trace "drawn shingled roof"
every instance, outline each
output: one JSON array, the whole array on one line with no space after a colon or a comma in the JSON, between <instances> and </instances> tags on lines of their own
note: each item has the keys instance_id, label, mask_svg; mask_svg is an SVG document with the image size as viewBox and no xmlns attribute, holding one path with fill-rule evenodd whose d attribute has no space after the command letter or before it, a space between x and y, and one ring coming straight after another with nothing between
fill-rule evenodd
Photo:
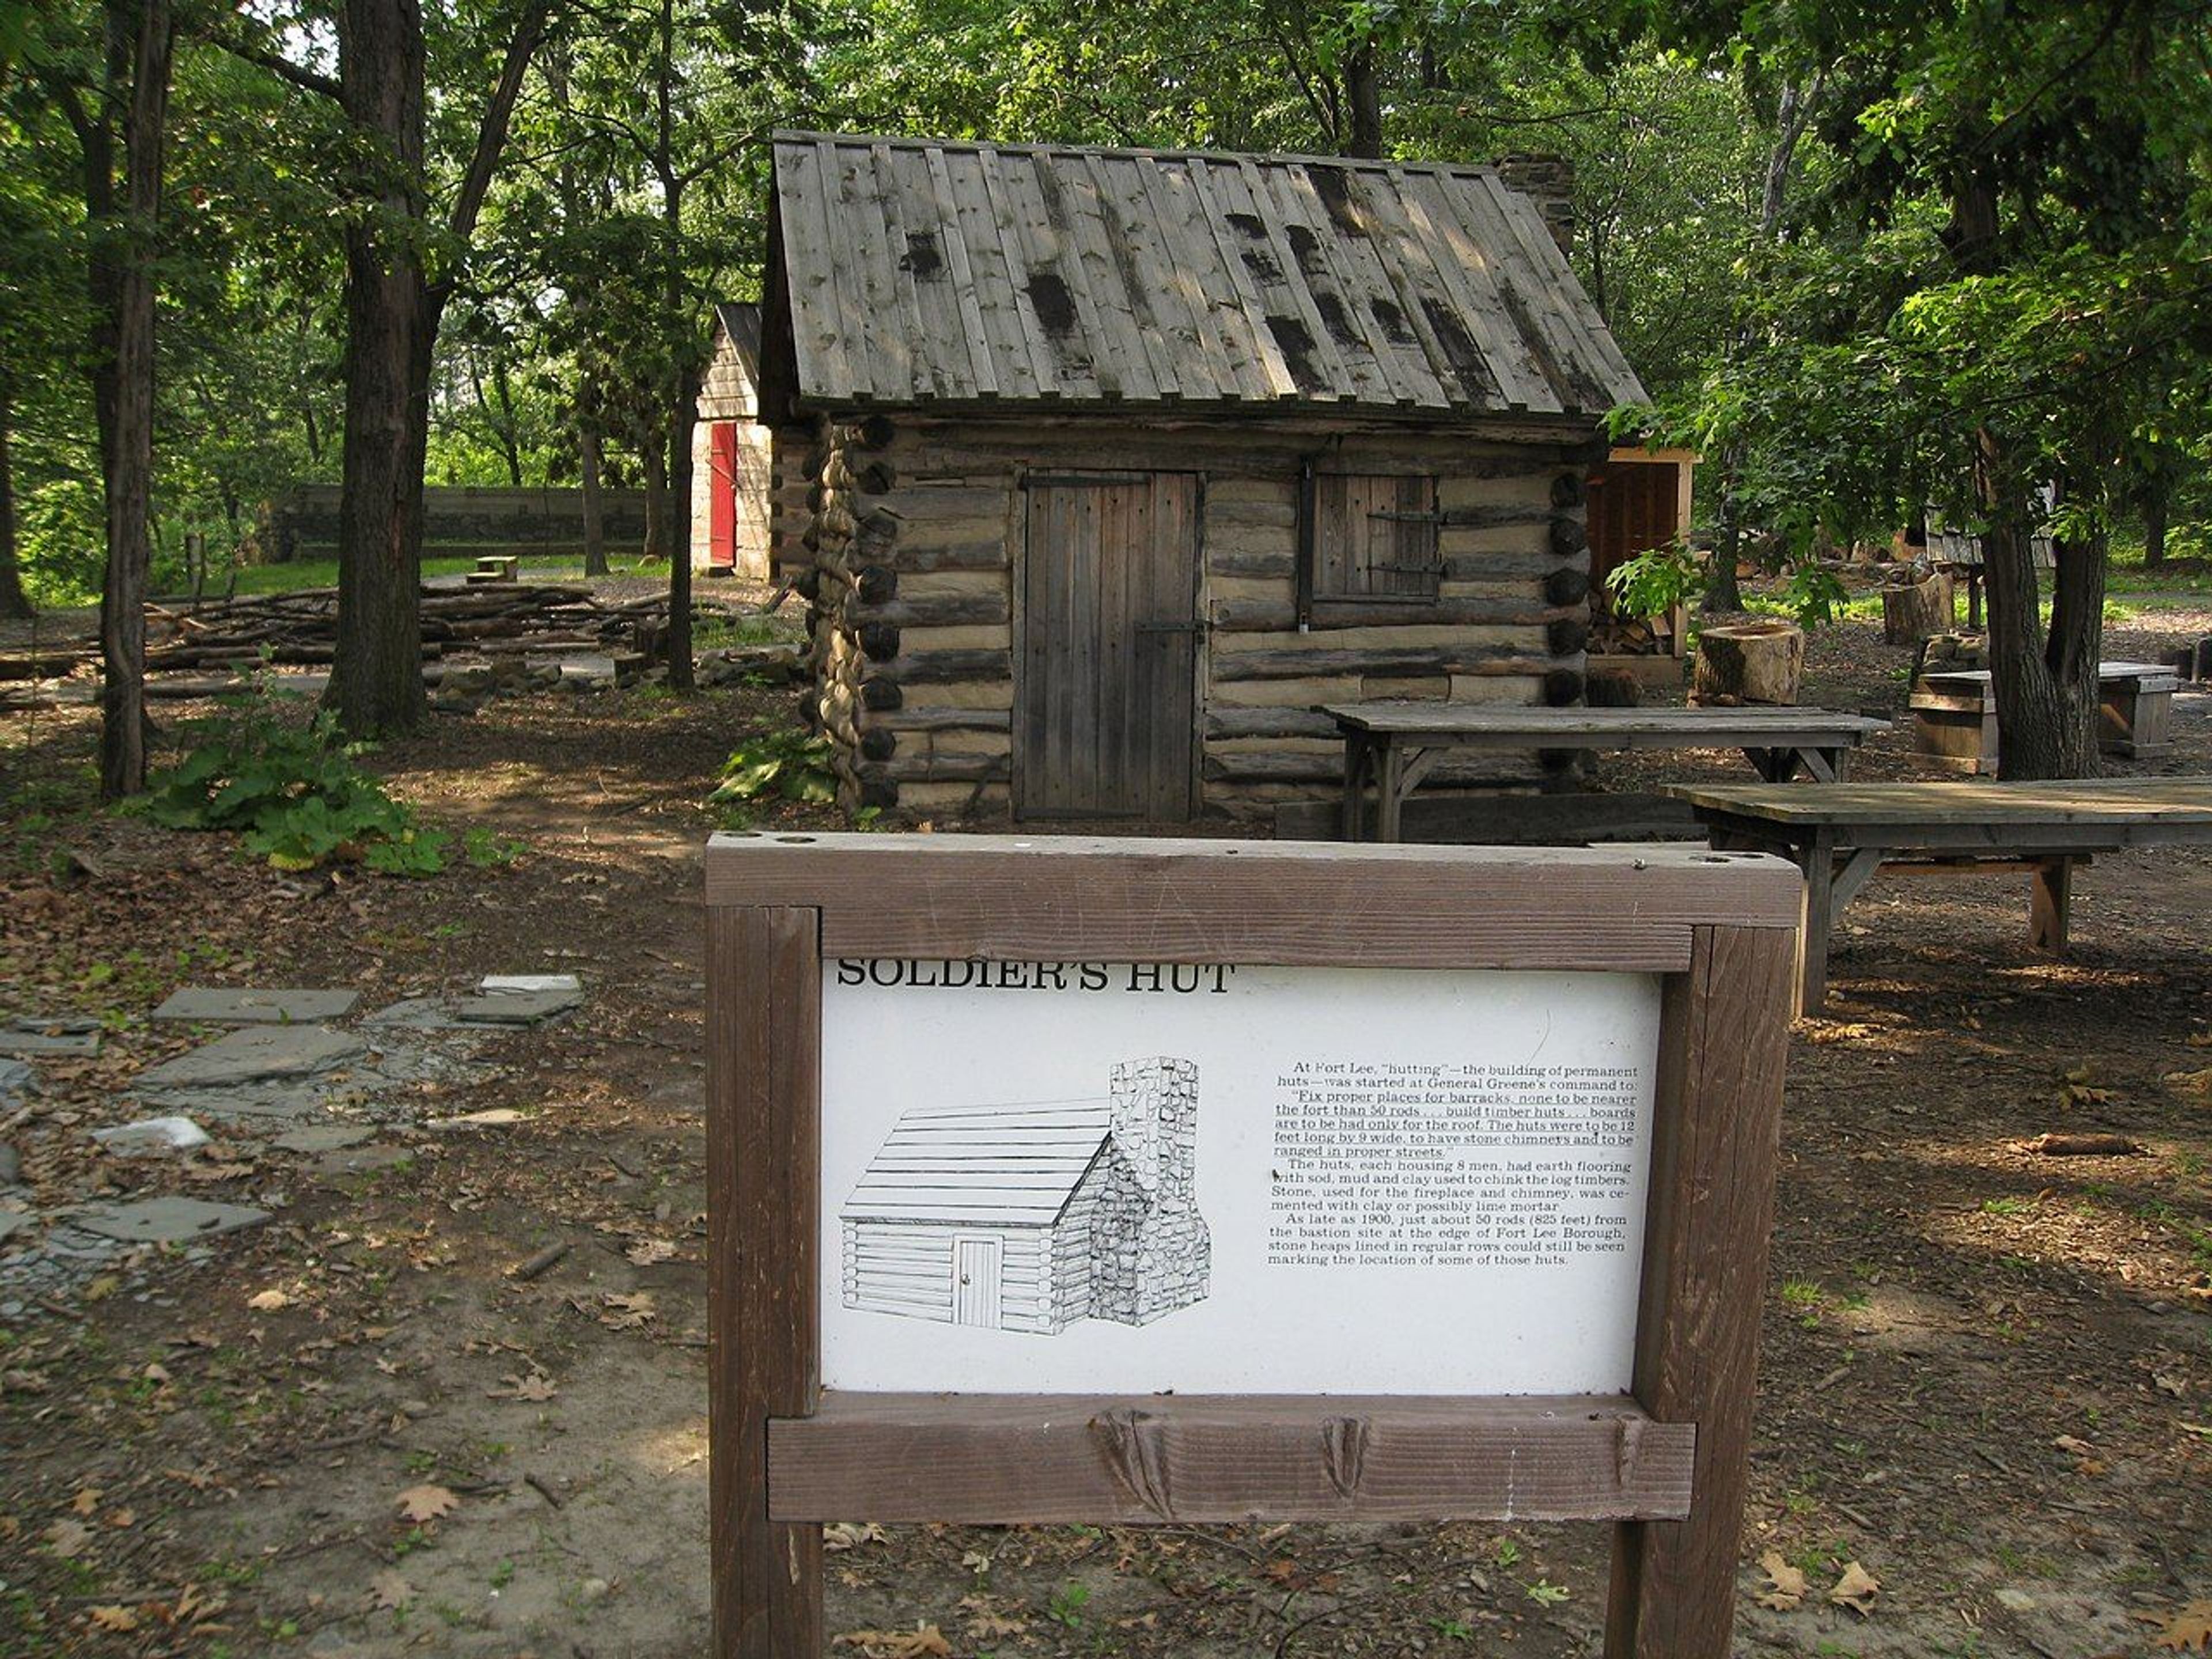
<instances>
[{"instance_id":1,"label":"drawn shingled roof","mask_svg":"<svg viewBox=\"0 0 2212 1659\"><path fill-rule=\"evenodd\" d=\"M1058 1218L1110 1135L1113 1103L1103 1097L1048 1103L911 1109L902 1115L840 1210L842 1218L1048 1225Z\"/></svg>"},{"instance_id":2,"label":"drawn shingled roof","mask_svg":"<svg viewBox=\"0 0 2212 1659\"><path fill-rule=\"evenodd\" d=\"M768 373L793 379L774 393L807 404L1312 405L1470 417L1520 413L1586 420L1645 394L1533 204L1485 167L1279 156L1043 147L788 133L775 137L769 325L789 332L789 366L771 342Z\"/></svg>"}]
</instances>

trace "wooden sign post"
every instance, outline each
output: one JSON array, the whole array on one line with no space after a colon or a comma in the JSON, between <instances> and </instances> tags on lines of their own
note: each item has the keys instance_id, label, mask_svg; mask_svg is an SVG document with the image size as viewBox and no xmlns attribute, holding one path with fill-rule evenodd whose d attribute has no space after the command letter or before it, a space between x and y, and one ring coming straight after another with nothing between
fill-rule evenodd
<instances>
[{"instance_id":1,"label":"wooden sign post","mask_svg":"<svg viewBox=\"0 0 2212 1659\"><path fill-rule=\"evenodd\" d=\"M1729 1650L1800 892L1791 866L1752 854L844 834L718 836L708 853L713 1652L720 1659L811 1659L823 1651L821 1523L833 1519L982 1523L1600 1519L1617 1523L1605 1650L1613 1659L1720 1659Z\"/></svg>"}]
</instances>

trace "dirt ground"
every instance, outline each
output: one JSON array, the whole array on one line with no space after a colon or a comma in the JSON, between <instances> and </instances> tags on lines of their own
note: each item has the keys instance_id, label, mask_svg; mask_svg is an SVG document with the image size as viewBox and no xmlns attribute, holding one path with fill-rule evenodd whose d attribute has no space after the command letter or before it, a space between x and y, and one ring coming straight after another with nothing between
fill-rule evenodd
<instances>
[{"instance_id":1,"label":"dirt ground","mask_svg":"<svg viewBox=\"0 0 2212 1659\"><path fill-rule=\"evenodd\" d=\"M649 691L505 699L374 758L397 791L444 823L487 823L526 844L511 869L457 868L430 880L284 876L244 860L232 843L88 811L89 712L46 709L0 725L0 1015L87 1013L103 1025L98 1056L38 1061L39 1091L0 1117L36 1218L0 1245L0 1654L658 1656L702 1652L706 1615L701 861L707 781L739 736L789 718L788 692L746 687L683 700ZM1765 1342L1738 1626L1742 1651L1874 1656L2158 1655L2212 1639L2212 854L2191 850L2103 860L2077 878L2073 951L2058 960L2027 950L2021 879L1878 880L1843 924L1829 1007L1793 1041L1772 1270L1761 1285ZM858 1517L830 1534L830 1620L842 1651L884 1656L1595 1654L1607 1542L1601 1528L1467 1524L1433 1528L874 1528ZM295 1154L244 1120L189 1157L124 1160L88 1135L137 1113L124 1091L139 1069L194 1039L147 1016L179 984L347 986L371 1009L401 997L463 992L485 972L579 973L588 1000L565 1019L488 1037L371 1111L360 1145ZM188 1250L140 1249L38 1277L25 1266L75 1205L164 1191L261 1207L271 1220ZM1814 637L1805 701L1894 714L1909 654L1853 622ZM2146 609L2110 632L2106 654L2156 657L2212 629L2205 610ZM2212 697L2183 693L2171 771L2212 771ZM1740 759L1712 754L1608 765L1614 787L1670 775L1749 777ZM2141 1145L2132 1156L2050 1158L2022 1146L2049 1131L2112 1130ZM1932 776L1893 732L1862 761L1860 776ZM1829 1599L1852 1563L1879 1583L1856 1609Z\"/></svg>"}]
</instances>

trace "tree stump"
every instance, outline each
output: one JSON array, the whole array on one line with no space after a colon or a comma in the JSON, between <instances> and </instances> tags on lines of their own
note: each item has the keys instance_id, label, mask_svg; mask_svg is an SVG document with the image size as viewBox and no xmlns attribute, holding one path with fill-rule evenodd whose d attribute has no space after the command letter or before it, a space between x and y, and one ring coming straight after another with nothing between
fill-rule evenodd
<instances>
[{"instance_id":1,"label":"tree stump","mask_svg":"<svg viewBox=\"0 0 2212 1659\"><path fill-rule=\"evenodd\" d=\"M1781 620L1760 620L1738 623L1708 625L1698 637L1690 700L1699 706L1723 707L1751 703L1789 706L1796 703L1803 660L1804 638L1801 628Z\"/></svg>"},{"instance_id":2,"label":"tree stump","mask_svg":"<svg viewBox=\"0 0 2212 1659\"><path fill-rule=\"evenodd\" d=\"M1882 588L1885 642L1894 645L1916 645L1929 635L1948 632L1954 623L1954 599L1952 579L1948 574L1930 567L1909 567L1893 574Z\"/></svg>"}]
</instances>

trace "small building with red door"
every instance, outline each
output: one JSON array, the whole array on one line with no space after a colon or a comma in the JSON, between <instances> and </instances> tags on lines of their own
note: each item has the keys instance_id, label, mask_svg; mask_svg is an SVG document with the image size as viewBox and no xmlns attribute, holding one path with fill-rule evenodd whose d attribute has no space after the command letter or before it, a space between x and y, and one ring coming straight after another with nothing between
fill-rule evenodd
<instances>
[{"instance_id":1,"label":"small building with red door","mask_svg":"<svg viewBox=\"0 0 2212 1659\"><path fill-rule=\"evenodd\" d=\"M769 573L768 520L769 434L757 421L761 307L752 303L718 304L710 359L700 391L693 441L690 542L692 565L699 570L764 580Z\"/></svg>"},{"instance_id":2,"label":"small building with red door","mask_svg":"<svg viewBox=\"0 0 2212 1659\"><path fill-rule=\"evenodd\" d=\"M1319 705L1398 698L1561 704L1582 701L1589 620L1585 481L1607 453L1604 416L1644 393L1566 261L1560 203L1540 206L1498 167L782 134L775 140L758 404L772 434L770 536L776 571L810 600L811 713L830 741L847 808L1158 823L1272 817L1281 805L1340 794L1343 744ZM1545 757L1458 756L1429 775L1443 785L1540 783Z\"/></svg>"}]
</instances>

